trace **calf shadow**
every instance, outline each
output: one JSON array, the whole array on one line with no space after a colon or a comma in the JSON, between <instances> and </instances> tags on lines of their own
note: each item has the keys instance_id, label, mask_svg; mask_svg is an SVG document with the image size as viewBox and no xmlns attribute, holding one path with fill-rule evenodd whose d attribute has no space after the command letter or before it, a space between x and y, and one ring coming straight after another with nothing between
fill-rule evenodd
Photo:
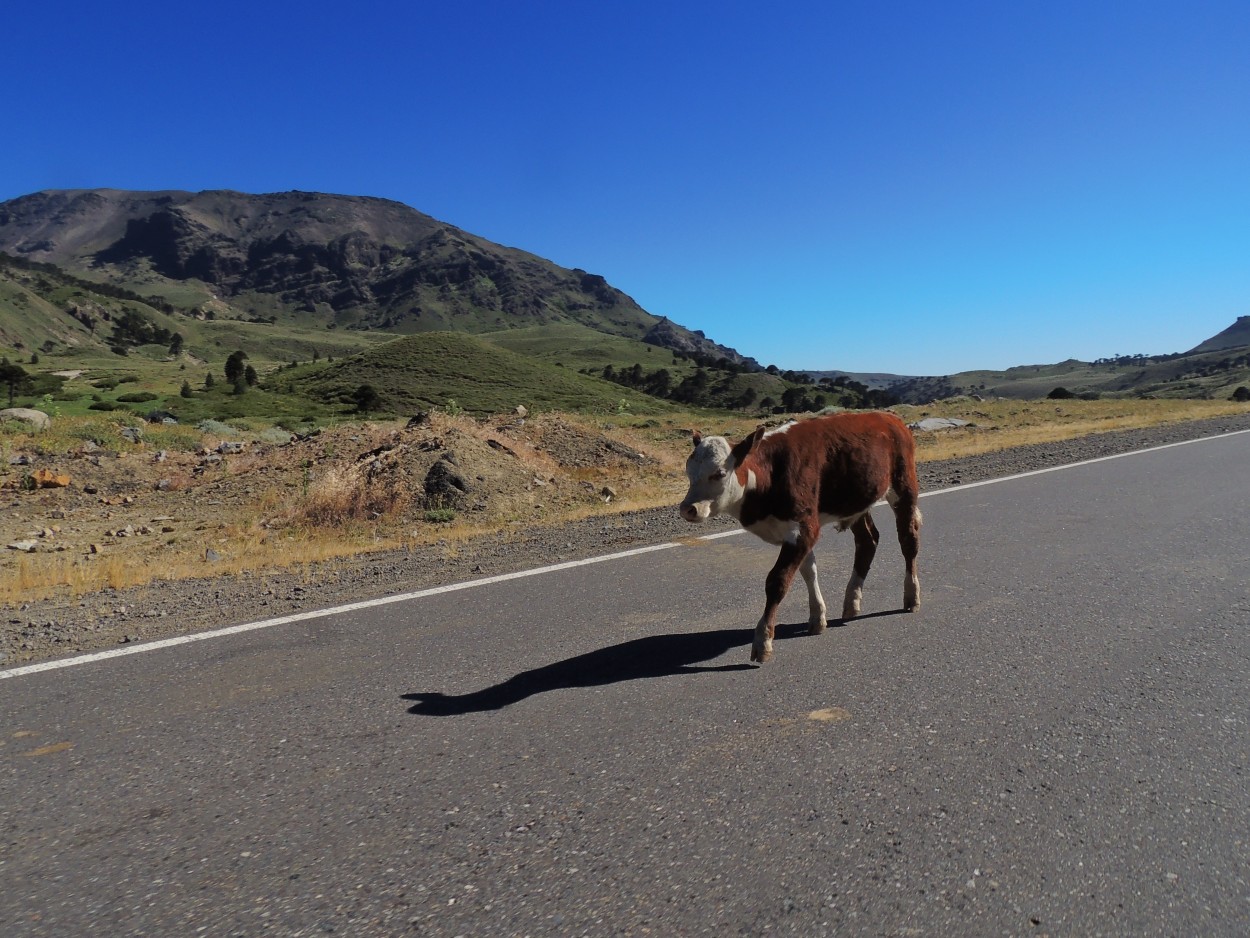
<instances>
[{"instance_id":1,"label":"calf shadow","mask_svg":"<svg viewBox=\"0 0 1250 938\"><path fill-rule=\"evenodd\" d=\"M757 665L745 663L706 666L699 663L714 659L732 649L749 647L753 640L754 628L649 636L610 646L519 673L499 684L477 691L459 695L436 692L417 692L401 695L401 699L416 701L407 711L413 715L450 716L501 709L534 695L561 689L593 687L626 681L691 674L753 670ZM786 640L807 635L807 623L778 625L774 639ZM848 624L839 619L829 622L831 628ZM872 613L858 618L863 619L892 613Z\"/></svg>"}]
</instances>

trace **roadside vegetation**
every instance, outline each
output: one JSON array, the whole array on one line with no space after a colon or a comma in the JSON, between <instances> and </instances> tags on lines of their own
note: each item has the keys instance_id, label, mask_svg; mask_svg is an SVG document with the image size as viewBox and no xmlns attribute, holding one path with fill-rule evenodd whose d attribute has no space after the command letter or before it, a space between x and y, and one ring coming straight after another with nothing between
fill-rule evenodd
<instances>
[{"instance_id":1,"label":"roadside vegetation","mask_svg":"<svg viewBox=\"0 0 1250 938\"><path fill-rule=\"evenodd\" d=\"M182 424L148 423L129 411L59 417L43 432L15 422L0 422L0 494L9 517L0 533L8 544L33 537L38 549L0 551L0 603L11 604L58 595L82 595L169 579L227 575L264 576L266 571L323 569L326 562L373 551L435 546L452 556L472 549L473 538L486 534L521 537L534 526L675 504L682 495L691 428L739 439L765 419L776 424L790 416L673 409L661 414L548 412L524 418L514 411L484 416L435 408L417 428L400 419L330 421L298 437L273 420L250 417ZM910 423L930 415L970 421L958 429L916 434L921 463L1116 430L1154 426L1247 411L1246 403L1201 401L988 401L963 398L891 408ZM33 481L40 466L71 477L69 487L43 489Z\"/></svg>"}]
</instances>

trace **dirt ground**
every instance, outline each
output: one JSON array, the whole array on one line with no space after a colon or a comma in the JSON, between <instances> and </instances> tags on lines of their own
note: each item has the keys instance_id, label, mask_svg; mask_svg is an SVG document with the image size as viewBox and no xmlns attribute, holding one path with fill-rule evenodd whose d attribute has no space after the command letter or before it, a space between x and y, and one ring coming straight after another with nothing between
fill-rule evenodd
<instances>
[{"instance_id":1,"label":"dirt ground","mask_svg":"<svg viewBox=\"0 0 1250 938\"><path fill-rule=\"evenodd\" d=\"M25 598L62 580L69 589L130 585L149 578L141 571L156 566L163 576L239 571L323 559L332 554L335 540L346 555L373 546L395 546L461 539L474 532L549 522L628 505L631 498L654 496L654 486L672 486L679 443L645 452L589 425L556 415L508 416L487 421L437 414L405 424L367 424L328 429L283 443L205 433L197 449L163 449L158 431L140 432L112 447L86 439L55 453L42 446L38 435L13 438L6 447L6 473L0 476L0 601Z\"/></svg>"}]
</instances>

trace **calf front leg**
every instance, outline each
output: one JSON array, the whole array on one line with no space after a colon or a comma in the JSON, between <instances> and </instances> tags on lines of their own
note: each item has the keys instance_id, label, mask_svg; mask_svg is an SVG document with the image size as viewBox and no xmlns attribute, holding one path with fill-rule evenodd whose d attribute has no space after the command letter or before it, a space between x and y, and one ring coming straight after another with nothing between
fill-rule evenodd
<instances>
[{"instance_id":1,"label":"calf front leg","mask_svg":"<svg viewBox=\"0 0 1250 938\"><path fill-rule=\"evenodd\" d=\"M809 634L822 634L827 624L827 607L819 586L815 556L813 550L807 554L802 563L800 570L808 590L809 610Z\"/></svg>"},{"instance_id":2,"label":"calf front leg","mask_svg":"<svg viewBox=\"0 0 1250 938\"><path fill-rule=\"evenodd\" d=\"M794 576L811 552L811 545L801 536L797 544L786 543L782 546L778 559L766 579L766 604L764 613L756 627L752 648L751 661L763 663L772 656L777 611L793 580Z\"/></svg>"},{"instance_id":3,"label":"calf front leg","mask_svg":"<svg viewBox=\"0 0 1250 938\"><path fill-rule=\"evenodd\" d=\"M873 522L870 514L864 514L852 524L851 528L855 541L855 552L853 572L846 589L842 615L842 619L850 619L860 615L862 604L862 588L871 567L879 540L879 533Z\"/></svg>"}]
</instances>

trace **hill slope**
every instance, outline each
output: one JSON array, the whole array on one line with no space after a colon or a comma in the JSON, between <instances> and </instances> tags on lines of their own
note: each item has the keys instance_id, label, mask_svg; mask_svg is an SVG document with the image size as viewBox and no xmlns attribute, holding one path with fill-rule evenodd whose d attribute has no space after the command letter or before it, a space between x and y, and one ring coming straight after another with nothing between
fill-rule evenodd
<instances>
[{"instance_id":1,"label":"hill slope","mask_svg":"<svg viewBox=\"0 0 1250 938\"><path fill-rule=\"evenodd\" d=\"M228 191L184 192L138 192L103 189L44 191L0 204L0 250L31 260L54 263L73 273L222 318L287 320L327 328L373 329L402 333L447 330L474 333L559 322L575 322L604 333L643 340L661 346L743 361L738 353L650 313L598 275L559 266L527 252L499 245L427 216L401 203L375 198L296 192L254 195Z\"/></svg>"},{"instance_id":2,"label":"hill slope","mask_svg":"<svg viewBox=\"0 0 1250 938\"><path fill-rule=\"evenodd\" d=\"M1250 316L1240 316L1231 326L1185 353L1186 356L1203 353L1223 351L1236 348L1250 347Z\"/></svg>"},{"instance_id":3,"label":"hill slope","mask_svg":"<svg viewBox=\"0 0 1250 938\"><path fill-rule=\"evenodd\" d=\"M546 364L461 333L426 333L397 339L344 360L306 372L299 368L276 374L267 383L275 389L284 389L325 402L348 403L359 386L369 384L380 397L379 409L402 415L437 407L447 409L461 408L483 414L508 412L520 404L532 410L605 411L627 410L636 413L671 412L671 405L635 391L559 366Z\"/></svg>"}]
</instances>

